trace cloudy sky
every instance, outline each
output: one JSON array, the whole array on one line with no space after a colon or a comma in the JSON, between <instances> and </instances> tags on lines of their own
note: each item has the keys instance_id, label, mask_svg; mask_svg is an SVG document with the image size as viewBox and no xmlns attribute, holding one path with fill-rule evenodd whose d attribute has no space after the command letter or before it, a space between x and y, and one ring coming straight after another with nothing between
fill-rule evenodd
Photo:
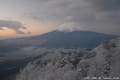
<instances>
[{"instance_id":1,"label":"cloudy sky","mask_svg":"<svg viewBox=\"0 0 120 80\"><path fill-rule=\"evenodd\" d=\"M106 33L111 34L115 34L119 35L120 33L120 0L0 0L0 38L5 37L14 36L18 36L27 35L25 36L41 34L55 29L67 31L66 30L72 31L77 30L88 30L93 31Z\"/></svg>"}]
</instances>

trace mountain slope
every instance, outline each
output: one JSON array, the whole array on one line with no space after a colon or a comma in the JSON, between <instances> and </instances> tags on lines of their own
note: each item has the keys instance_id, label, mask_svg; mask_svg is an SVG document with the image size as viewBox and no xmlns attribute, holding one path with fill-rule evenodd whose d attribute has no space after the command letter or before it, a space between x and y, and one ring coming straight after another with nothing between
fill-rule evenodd
<instances>
[{"instance_id":1,"label":"mountain slope","mask_svg":"<svg viewBox=\"0 0 120 80\"><path fill-rule=\"evenodd\" d=\"M0 52L8 51L10 50L12 51L18 49L22 47L38 46L40 47L51 48L93 48L100 44L101 43L107 40L108 40L118 37L118 36L113 35L109 35L101 33L86 31L81 31L65 32L57 31L53 31L42 35L30 37L24 38L13 39L3 40L0 41Z\"/></svg>"},{"instance_id":2,"label":"mountain slope","mask_svg":"<svg viewBox=\"0 0 120 80\"><path fill-rule=\"evenodd\" d=\"M94 49L93 51L96 52L97 56L92 59L91 60L91 64L92 64L90 68L91 71L89 71L90 73L90 75L95 76L104 76L115 77L119 77L120 79L120 38L116 39L110 41L107 41L103 44Z\"/></svg>"},{"instance_id":3,"label":"mountain slope","mask_svg":"<svg viewBox=\"0 0 120 80\"><path fill-rule=\"evenodd\" d=\"M110 41L107 41L94 49L91 51L90 51L83 49L60 49L48 50L46 55L42 56L41 58L37 59L34 61L28 64L21 72L17 77L16 80L87 80L94 80L93 77L96 77L97 79L98 80L98 78L102 78L99 80L106 80L103 78L107 77L112 78L109 80L117 80L113 78L117 78L119 80L120 78L120 38L116 39Z\"/></svg>"},{"instance_id":4,"label":"mountain slope","mask_svg":"<svg viewBox=\"0 0 120 80\"><path fill-rule=\"evenodd\" d=\"M109 35L101 33L94 32L88 31L79 31L67 32L57 31L54 31L47 33L40 36L32 37L32 39L38 39L38 40L40 39L44 41L44 44L43 42L42 47L49 48L93 48L100 44L101 43L107 40L108 40L118 37L118 36L113 35Z\"/></svg>"}]
</instances>

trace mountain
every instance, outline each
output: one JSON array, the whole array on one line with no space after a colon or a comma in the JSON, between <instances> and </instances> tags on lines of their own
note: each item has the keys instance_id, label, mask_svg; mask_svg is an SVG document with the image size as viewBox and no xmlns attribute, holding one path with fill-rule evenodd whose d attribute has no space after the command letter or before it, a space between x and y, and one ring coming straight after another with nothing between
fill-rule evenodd
<instances>
[{"instance_id":1,"label":"mountain","mask_svg":"<svg viewBox=\"0 0 120 80\"><path fill-rule=\"evenodd\" d=\"M69 32L55 31L51 31L53 32L44 33L46 34L31 37L14 39L2 40L0 42L0 52L13 51L22 47L26 47L35 46L47 48L94 48L101 43L107 40L109 40L117 37L119 37L115 35L111 35L100 33L88 31L77 31Z\"/></svg>"},{"instance_id":2,"label":"mountain","mask_svg":"<svg viewBox=\"0 0 120 80\"><path fill-rule=\"evenodd\" d=\"M118 36L113 35L109 35L101 33L94 32L88 31L78 31L68 32L56 31L52 31L54 32L50 32L42 35L40 36L34 37L32 38L37 39L39 38L45 41L42 45L42 47L51 48L93 48L95 47L101 43L107 40L108 40L118 37Z\"/></svg>"},{"instance_id":3,"label":"mountain","mask_svg":"<svg viewBox=\"0 0 120 80\"><path fill-rule=\"evenodd\" d=\"M118 39L112 39L114 40L107 41L90 51L85 49L50 49L46 50L46 54L41 57L38 58L31 62L17 75L16 80L106 80L104 79L111 80L119 80L120 78L120 38L116 38Z\"/></svg>"}]
</instances>

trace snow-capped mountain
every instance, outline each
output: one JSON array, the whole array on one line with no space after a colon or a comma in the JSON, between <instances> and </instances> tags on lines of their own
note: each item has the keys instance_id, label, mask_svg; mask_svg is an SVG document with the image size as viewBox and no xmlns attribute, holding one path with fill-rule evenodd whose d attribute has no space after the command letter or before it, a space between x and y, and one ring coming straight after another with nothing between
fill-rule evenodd
<instances>
[{"instance_id":1,"label":"snow-capped mountain","mask_svg":"<svg viewBox=\"0 0 120 80\"><path fill-rule=\"evenodd\" d=\"M105 42L92 50L86 49L48 49L44 52L40 54L42 55L40 56L32 62L31 62L22 70L21 71L19 75L17 75L16 80L87 80L94 80L96 77L96 80L104 80L105 78L109 78L109 80L119 79L120 77L120 38L116 38L118 39L115 39L108 41Z\"/></svg>"}]
</instances>

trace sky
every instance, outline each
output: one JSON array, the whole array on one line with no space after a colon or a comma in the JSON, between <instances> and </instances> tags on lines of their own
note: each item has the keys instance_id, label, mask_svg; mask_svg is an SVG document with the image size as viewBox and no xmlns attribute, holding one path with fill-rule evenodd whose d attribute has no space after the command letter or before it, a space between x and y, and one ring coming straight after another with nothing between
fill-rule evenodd
<instances>
[{"instance_id":1,"label":"sky","mask_svg":"<svg viewBox=\"0 0 120 80\"><path fill-rule=\"evenodd\" d=\"M82 30L86 30L104 33L111 34L120 35L120 0L0 0L0 38L17 37L24 36L28 36L41 34L52 31L52 30L69 31Z\"/></svg>"}]
</instances>

